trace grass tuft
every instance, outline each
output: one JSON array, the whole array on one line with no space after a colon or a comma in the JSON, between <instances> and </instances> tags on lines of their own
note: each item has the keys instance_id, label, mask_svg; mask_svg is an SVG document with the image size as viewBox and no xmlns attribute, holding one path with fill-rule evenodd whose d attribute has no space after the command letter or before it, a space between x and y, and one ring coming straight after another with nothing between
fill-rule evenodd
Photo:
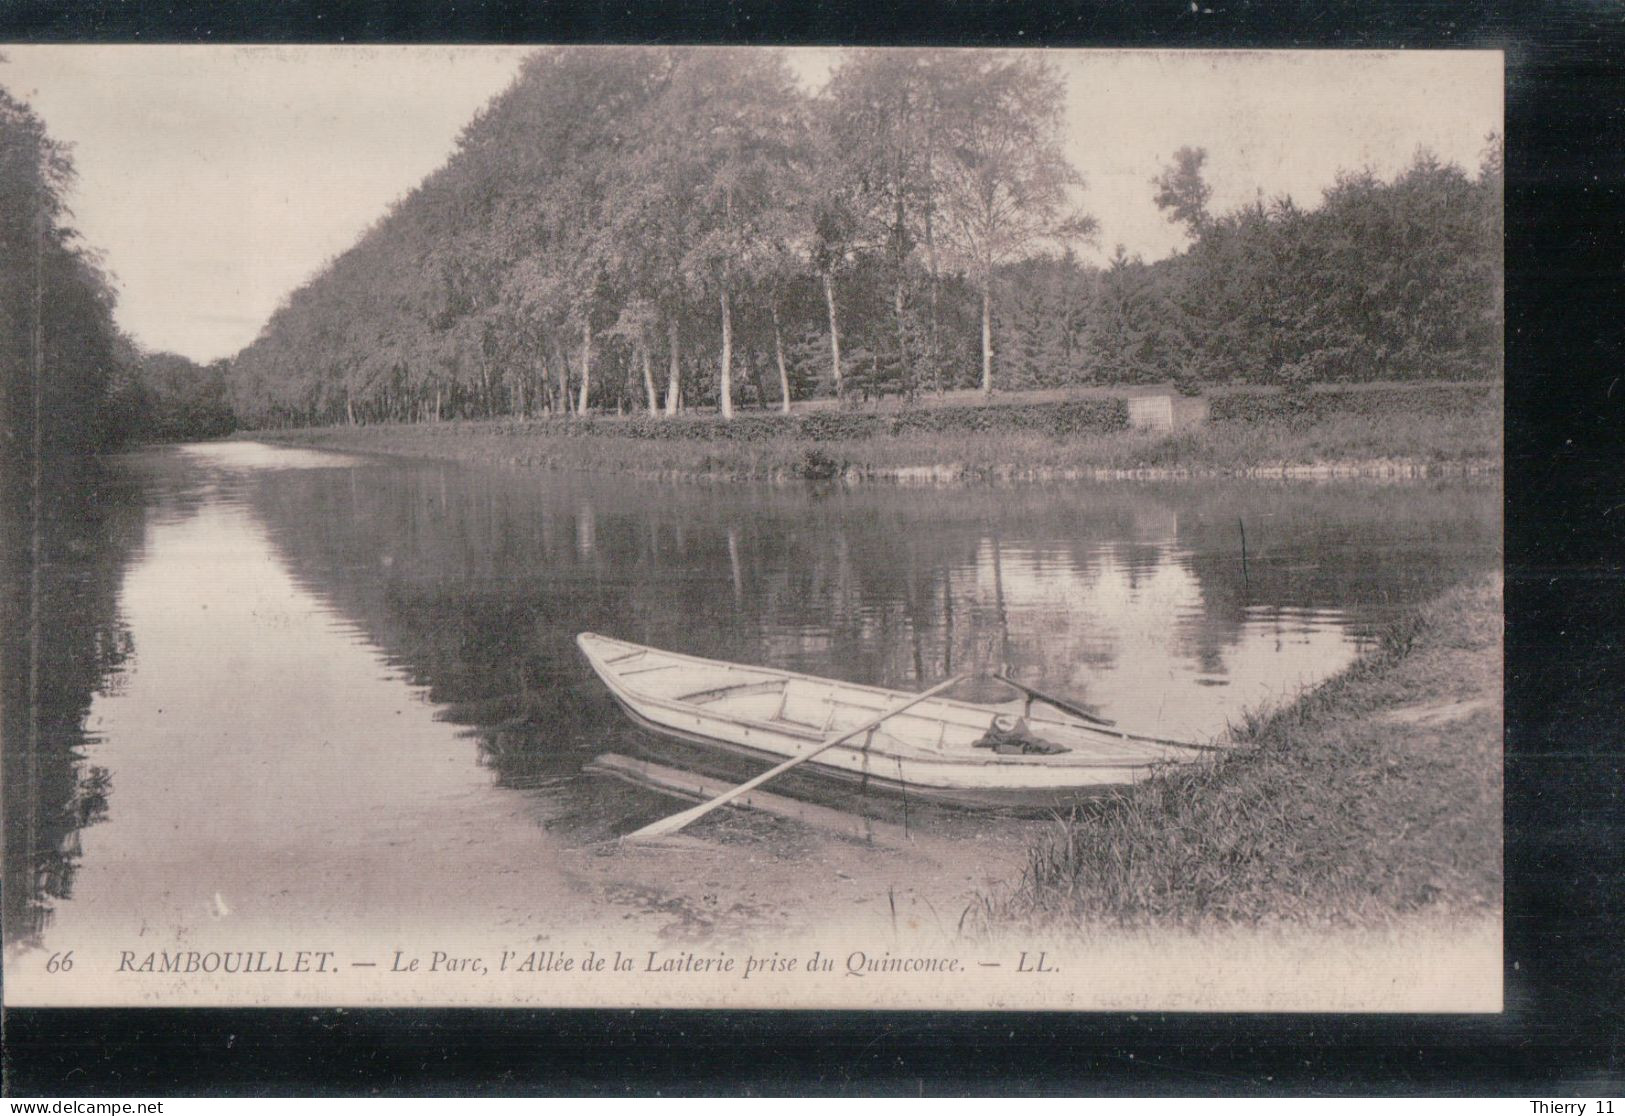
<instances>
[{"instance_id":1,"label":"grass tuft","mask_svg":"<svg viewBox=\"0 0 1625 1116\"><path fill-rule=\"evenodd\" d=\"M983 896L970 920L984 928L1008 922L1180 926L1270 922L1373 926L1421 910L1464 912L1498 908L1501 892L1500 578L1460 587L1394 625L1372 653L1338 676L1274 713L1251 713L1234 731L1239 750L1204 768L1178 768L1112 797L1081 807L1032 848L1020 883L1001 897Z\"/></svg>"}]
</instances>

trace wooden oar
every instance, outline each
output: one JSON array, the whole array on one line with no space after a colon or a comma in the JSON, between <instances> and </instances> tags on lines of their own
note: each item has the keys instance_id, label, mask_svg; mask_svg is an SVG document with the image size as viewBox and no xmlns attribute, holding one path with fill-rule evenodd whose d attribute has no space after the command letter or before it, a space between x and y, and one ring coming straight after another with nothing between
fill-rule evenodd
<instances>
[{"instance_id":1,"label":"wooden oar","mask_svg":"<svg viewBox=\"0 0 1625 1116\"><path fill-rule=\"evenodd\" d=\"M808 752L792 758L704 803L653 823L623 837L623 841L655 838L673 833L722 805L739 797L785 772L854 737L873 729L888 719L964 680L969 675L960 673L911 698L907 701L853 728L828 739Z\"/></svg>"},{"instance_id":2,"label":"wooden oar","mask_svg":"<svg viewBox=\"0 0 1625 1116\"><path fill-rule=\"evenodd\" d=\"M1004 672L993 675L996 679L1024 692L1030 696L1096 725L1114 727L1116 722L1091 713L1071 702L1028 686L1014 679Z\"/></svg>"}]
</instances>

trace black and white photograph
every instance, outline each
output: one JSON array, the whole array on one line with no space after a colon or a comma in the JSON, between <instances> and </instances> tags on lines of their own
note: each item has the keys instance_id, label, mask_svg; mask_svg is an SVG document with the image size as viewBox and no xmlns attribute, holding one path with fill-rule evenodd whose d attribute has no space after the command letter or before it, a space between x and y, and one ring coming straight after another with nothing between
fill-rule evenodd
<instances>
[{"instance_id":1,"label":"black and white photograph","mask_svg":"<svg viewBox=\"0 0 1625 1116\"><path fill-rule=\"evenodd\" d=\"M1503 1010L1503 53L1490 50L1215 50L566 45L178 45L0 44L0 359L4 364L4 996L7 1007L562 1007L1495 1013Z\"/></svg>"}]
</instances>

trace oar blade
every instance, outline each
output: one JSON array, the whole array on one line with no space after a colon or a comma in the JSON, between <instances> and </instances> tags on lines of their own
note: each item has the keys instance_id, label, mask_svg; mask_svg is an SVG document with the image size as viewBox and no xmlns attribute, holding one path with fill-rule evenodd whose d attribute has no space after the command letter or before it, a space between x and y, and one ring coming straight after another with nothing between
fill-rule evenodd
<instances>
[{"instance_id":1,"label":"oar blade","mask_svg":"<svg viewBox=\"0 0 1625 1116\"><path fill-rule=\"evenodd\" d=\"M661 819L624 836L620 840L632 842L652 840L667 836L680 830L692 821L707 812L710 806L709 802Z\"/></svg>"}]
</instances>

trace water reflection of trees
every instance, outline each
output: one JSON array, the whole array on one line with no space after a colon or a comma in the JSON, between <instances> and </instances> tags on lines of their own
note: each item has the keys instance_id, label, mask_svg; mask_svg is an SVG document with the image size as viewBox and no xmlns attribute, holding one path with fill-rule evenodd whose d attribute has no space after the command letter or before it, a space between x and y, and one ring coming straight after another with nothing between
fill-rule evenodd
<instances>
[{"instance_id":1,"label":"water reflection of trees","mask_svg":"<svg viewBox=\"0 0 1625 1116\"><path fill-rule=\"evenodd\" d=\"M1089 701L1091 678L1107 673L1135 640L1155 640L1206 680L1223 681L1247 625L1274 625L1284 642L1317 609L1353 607L1372 618L1427 597L1498 551L1498 494L1487 489L1158 486L1006 491L827 491L651 486L610 480L432 466L373 465L352 469L288 470L239 479L296 575L400 665L452 721L473 727L482 758L505 786L536 787L573 776L625 726L579 656L572 637L585 628L700 654L913 688L958 670L1008 666L1027 681ZM134 654L132 635L117 619L117 593L149 523L193 514L222 479L194 460L151 453L106 473L57 472L43 518L40 640L29 647L30 539L26 492L4 496L4 731L4 931L9 942L37 939L56 900L72 895L80 832L118 805L84 722L96 694L115 691ZM1247 524L1248 576L1241 574L1237 520ZM38 704L30 704L30 651L38 652Z\"/></svg>"},{"instance_id":2,"label":"water reflection of trees","mask_svg":"<svg viewBox=\"0 0 1625 1116\"><path fill-rule=\"evenodd\" d=\"M127 478L90 464L54 468L46 482L36 579L30 493L14 487L0 502L0 538L4 542L6 617L0 636L3 642L4 866L4 935L9 944L31 944L48 925L54 900L70 898L80 853L80 831L106 817L113 788L107 770L94 762L94 738L85 732L85 720L95 694L114 688L134 651L131 632L119 622L115 604L120 583L141 541L145 519L143 503ZM35 589L39 610L34 624Z\"/></svg>"},{"instance_id":3,"label":"water reflection of trees","mask_svg":"<svg viewBox=\"0 0 1625 1116\"><path fill-rule=\"evenodd\" d=\"M298 576L356 622L462 723L483 727L485 757L505 781L532 784L565 774L603 742L592 738L606 702L572 642L585 628L712 657L769 663L820 674L914 688L956 670L1009 667L1026 679L1087 700L1088 670L1110 667L1130 622L1165 642L1197 674L1219 677L1246 624L1325 608L1398 606L1425 597L1494 554L1498 537L1495 494L1486 489L1269 487L1188 485L957 492L881 489L854 492L641 485L608 479L432 466L276 473L265 478L255 502ZM1241 573L1237 520L1247 523L1248 575Z\"/></svg>"}]
</instances>

